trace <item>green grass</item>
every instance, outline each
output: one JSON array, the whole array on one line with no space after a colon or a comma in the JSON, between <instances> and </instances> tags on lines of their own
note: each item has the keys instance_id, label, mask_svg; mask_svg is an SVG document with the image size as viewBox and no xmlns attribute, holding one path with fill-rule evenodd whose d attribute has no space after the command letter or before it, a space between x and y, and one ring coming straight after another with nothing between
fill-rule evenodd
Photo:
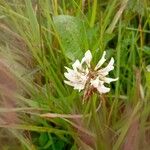
<instances>
[{"instance_id":1,"label":"green grass","mask_svg":"<svg viewBox=\"0 0 150 150\"><path fill-rule=\"evenodd\" d=\"M126 150L148 150L150 143L150 102L150 73L146 71L146 67L150 62L150 4L149 0L100 0L84 0L60 0L0 0L0 78L2 74L6 74L2 66L7 66L10 79L4 83L0 80L0 95L1 99L0 104L0 146L2 149L57 150L75 150L79 149L108 150L117 150L121 149ZM108 94L102 95L96 93L91 96L89 100L82 104L83 92L79 92L63 83L65 70L64 66L70 66L77 59L81 60L86 50L90 49L93 55L93 65L96 65L102 54L106 50L108 59L114 56L115 60L115 67L110 76L115 77L120 77L118 81L111 84L111 90ZM13 114L17 114L17 121L11 122L5 118ZM5 138L10 139L10 132L14 139L11 144L3 142ZM14 107L10 108L4 105L6 101L15 103ZM8 136L3 137L3 131L8 132ZM41 115L46 113L50 113L48 118ZM10 85L17 85L16 91ZM99 105L101 103L100 110L96 110ZM8 94L12 94L9 98ZM80 115L77 118L76 114Z\"/></svg>"}]
</instances>

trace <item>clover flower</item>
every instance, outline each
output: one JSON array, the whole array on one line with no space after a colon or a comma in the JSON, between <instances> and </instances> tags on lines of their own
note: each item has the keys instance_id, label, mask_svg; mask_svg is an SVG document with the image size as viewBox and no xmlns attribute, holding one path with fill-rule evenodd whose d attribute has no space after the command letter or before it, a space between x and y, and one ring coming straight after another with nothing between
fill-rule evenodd
<instances>
[{"instance_id":1,"label":"clover flower","mask_svg":"<svg viewBox=\"0 0 150 150\"><path fill-rule=\"evenodd\" d=\"M92 55L89 49L85 54L81 61L77 60L73 63L72 68L74 69L71 69L67 67L65 67L67 71L67 72L64 73L64 75L68 80L69 81L65 80L64 82L69 85L80 91L84 89L86 90L86 95L88 92L89 91L94 91L95 88L100 94L106 93L110 91L110 88L105 86L105 84L109 84L114 81L116 81L119 79L117 78L112 78L106 77L109 73L111 71L114 69L114 58L112 57L110 61L106 67L102 68L101 66L105 63L106 59L105 57L106 55L106 51L104 51L102 56L98 63L97 64L94 69L91 66Z\"/></svg>"}]
</instances>

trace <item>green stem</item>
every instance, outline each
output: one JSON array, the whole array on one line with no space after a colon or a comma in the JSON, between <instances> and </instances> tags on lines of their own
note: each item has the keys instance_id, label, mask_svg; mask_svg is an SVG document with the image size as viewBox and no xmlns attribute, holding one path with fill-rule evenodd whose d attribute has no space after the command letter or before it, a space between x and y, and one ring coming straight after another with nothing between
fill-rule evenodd
<instances>
[{"instance_id":1,"label":"green stem","mask_svg":"<svg viewBox=\"0 0 150 150\"><path fill-rule=\"evenodd\" d=\"M92 8L92 15L91 16L90 27L93 27L95 22L96 16L97 4L97 0L94 0Z\"/></svg>"}]
</instances>

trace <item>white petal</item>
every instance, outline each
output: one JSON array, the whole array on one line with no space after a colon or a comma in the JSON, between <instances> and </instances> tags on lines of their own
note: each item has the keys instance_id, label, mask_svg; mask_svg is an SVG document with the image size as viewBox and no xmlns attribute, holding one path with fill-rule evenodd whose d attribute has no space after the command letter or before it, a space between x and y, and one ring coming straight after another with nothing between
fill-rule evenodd
<instances>
[{"instance_id":1,"label":"white petal","mask_svg":"<svg viewBox=\"0 0 150 150\"><path fill-rule=\"evenodd\" d=\"M150 66L149 64L146 68L149 73L150 71Z\"/></svg>"},{"instance_id":2,"label":"white petal","mask_svg":"<svg viewBox=\"0 0 150 150\"><path fill-rule=\"evenodd\" d=\"M68 72L73 71L73 70L65 66L65 68Z\"/></svg>"},{"instance_id":3,"label":"white petal","mask_svg":"<svg viewBox=\"0 0 150 150\"><path fill-rule=\"evenodd\" d=\"M105 57L106 55L106 51L104 51L102 56L98 63L97 64L94 70L96 70L100 68L104 63L106 61Z\"/></svg>"},{"instance_id":4,"label":"white petal","mask_svg":"<svg viewBox=\"0 0 150 150\"><path fill-rule=\"evenodd\" d=\"M97 78L95 80L93 79L92 78L90 82L91 84L92 85L96 88L98 88L99 85L104 83L105 82L101 81Z\"/></svg>"},{"instance_id":5,"label":"white petal","mask_svg":"<svg viewBox=\"0 0 150 150\"><path fill-rule=\"evenodd\" d=\"M74 89L78 89L80 91L85 88L85 84L86 84L88 78L88 74L86 72L82 72L77 69L80 69L81 65L79 61L78 60L72 65L74 69L74 70L71 69L67 67L66 68L68 72L65 72L64 75L69 81L64 80L66 81L63 82L69 85L74 87Z\"/></svg>"},{"instance_id":6,"label":"white petal","mask_svg":"<svg viewBox=\"0 0 150 150\"><path fill-rule=\"evenodd\" d=\"M76 84L74 85L74 89L80 90L79 91L79 92L85 88L85 85L81 84Z\"/></svg>"},{"instance_id":7,"label":"white petal","mask_svg":"<svg viewBox=\"0 0 150 150\"><path fill-rule=\"evenodd\" d=\"M91 79L91 85L92 85L98 90L100 94L102 93L106 93L110 91L110 88L108 88L104 86L104 82L98 79L98 76L95 80Z\"/></svg>"},{"instance_id":8,"label":"white petal","mask_svg":"<svg viewBox=\"0 0 150 150\"><path fill-rule=\"evenodd\" d=\"M90 63L92 59L92 55L89 49L85 54L83 58L82 59L81 64L83 64L85 62L86 63L88 67L90 67Z\"/></svg>"},{"instance_id":9,"label":"white petal","mask_svg":"<svg viewBox=\"0 0 150 150\"><path fill-rule=\"evenodd\" d=\"M79 81L68 81L64 80L64 83L74 87L74 89L76 89L80 91L84 89L85 87L86 81L83 80L81 83L81 81L77 82Z\"/></svg>"},{"instance_id":10,"label":"white petal","mask_svg":"<svg viewBox=\"0 0 150 150\"><path fill-rule=\"evenodd\" d=\"M104 68L99 70L98 73L104 75L104 76L108 75L110 71L114 69L114 65L113 67L114 63L114 58L112 57L108 65Z\"/></svg>"},{"instance_id":11,"label":"white petal","mask_svg":"<svg viewBox=\"0 0 150 150\"><path fill-rule=\"evenodd\" d=\"M89 73L89 69L87 67L85 70L85 74L88 74Z\"/></svg>"},{"instance_id":12,"label":"white petal","mask_svg":"<svg viewBox=\"0 0 150 150\"><path fill-rule=\"evenodd\" d=\"M97 89L101 95L101 93L108 93L110 90L111 89L104 86L105 85L100 85L100 87L99 85Z\"/></svg>"},{"instance_id":13,"label":"white petal","mask_svg":"<svg viewBox=\"0 0 150 150\"><path fill-rule=\"evenodd\" d=\"M99 80L95 79L94 81L92 78L90 82L92 86L93 85L96 89L97 88L99 84Z\"/></svg>"},{"instance_id":14,"label":"white petal","mask_svg":"<svg viewBox=\"0 0 150 150\"><path fill-rule=\"evenodd\" d=\"M85 84L79 83L81 84L76 83L73 83L69 81L64 81L65 83L69 85L75 87L73 88L79 90L79 92L85 88Z\"/></svg>"},{"instance_id":15,"label":"white petal","mask_svg":"<svg viewBox=\"0 0 150 150\"><path fill-rule=\"evenodd\" d=\"M65 74L67 73L74 74L75 72L75 71L69 68L65 67L66 68L68 72L63 73Z\"/></svg>"},{"instance_id":16,"label":"white petal","mask_svg":"<svg viewBox=\"0 0 150 150\"><path fill-rule=\"evenodd\" d=\"M69 72L65 72L64 75L67 79L72 81L75 80L76 80L78 74L76 73L78 72L69 68L67 68L67 71Z\"/></svg>"},{"instance_id":17,"label":"white petal","mask_svg":"<svg viewBox=\"0 0 150 150\"><path fill-rule=\"evenodd\" d=\"M69 72L70 73L65 72L64 75L67 79L71 81L75 81L77 77L76 76L74 72L73 73Z\"/></svg>"},{"instance_id":18,"label":"white petal","mask_svg":"<svg viewBox=\"0 0 150 150\"><path fill-rule=\"evenodd\" d=\"M86 80L87 80L87 74L81 73L77 71L71 71L69 72L65 72L64 75L67 79L73 82L82 82Z\"/></svg>"},{"instance_id":19,"label":"white petal","mask_svg":"<svg viewBox=\"0 0 150 150\"><path fill-rule=\"evenodd\" d=\"M64 80L64 83L70 85L70 86L74 86L74 83L73 83L69 81Z\"/></svg>"},{"instance_id":20,"label":"white petal","mask_svg":"<svg viewBox=\"0 0 150 150\"><path fill-rule=\"evenodd\" d=\"M82 67L82 66L79 60L76 60L73 64L72 66L74 70L80 69L81 71Z\"/></svg>"},{"instance_id":21,"label":"white petal","mask_svg":"<svg viewBox=\"0 0 150 150\"><path fill-rule=\"evenodd\" d=\"M109 84L111 82L117 81L118 79L119 78L114 78L116 79L112 78L104 77L104 82Z\"/></svg>"}]
</instances>

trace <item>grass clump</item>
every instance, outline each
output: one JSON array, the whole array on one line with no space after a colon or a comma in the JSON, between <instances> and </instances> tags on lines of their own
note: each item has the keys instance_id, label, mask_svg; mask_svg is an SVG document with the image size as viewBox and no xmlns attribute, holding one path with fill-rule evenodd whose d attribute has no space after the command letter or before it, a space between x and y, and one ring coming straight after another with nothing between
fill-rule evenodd
<instances>
[{"instance_id":1,"label":"grass clump","mask_svg":"<svg viewBox=\"0 0 150 150\"><path fill-rule=\"evenodd\" d=\"M148 149L150 142L149 138L150 134L149 123L150 107L149 103L150 81L150 73L146 70L146 66L150 63L150 4L148 0L141 1L137 0L110 0L104 1L92 0L82 0L72 1L64 0L60 1L56 0L0 0L0 90L1 94L0 109L1 144L3 149L7 148L22 149L44 149L61 150L65 149L72 150L80 149L115 150L121 149L128 150ZM115 57L115 69L110 75L120 77L118 81L111 84L111 91L107 94L94 93L89 100L82 104L82 100L83 92L79 92L64 84L64 74L65 70L64 66L70 66L77 59L81 60L84 54L89 48L93 55L93 64L96 64L105 50L107 53L107 59ZM8 132L8 140L10 132L16 138L12 143L10 147L5 143L3 133ZM98 110L99 104L101 104Z\"/></svg>"}]
</instances>

